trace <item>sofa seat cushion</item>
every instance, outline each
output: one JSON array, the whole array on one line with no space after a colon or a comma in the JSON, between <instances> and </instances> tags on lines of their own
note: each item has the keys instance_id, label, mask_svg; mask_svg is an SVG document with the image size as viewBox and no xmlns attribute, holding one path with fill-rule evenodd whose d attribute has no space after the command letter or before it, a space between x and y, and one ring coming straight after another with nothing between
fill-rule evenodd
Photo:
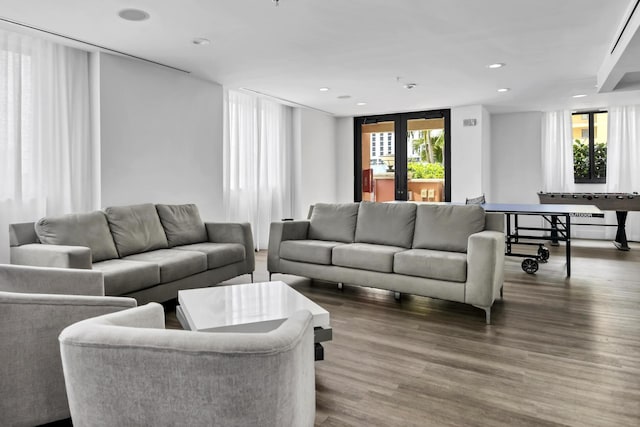
<instances>
[{"instance_id":1,"label":"sofa seat cushion","mask_svg":"<svg viewBox=\"0 0 640 427\"><path fill-rule=\"evenodd\" d=\"M197 206L195 204L171 205L157 204L156 209L165 232L169 247L207 242L208 238L207 232L204 224L201 219Z\"/></svg>"},{"instance_id":2,"label":"sofa seat cushion","mask_svg":"<svg viewBox=\"0 0 640 427\"><path fill-rule=\"evenodd\" d=\"M414 238L412 247L416 249L427 249L457 252L467 252L469 235L485 230L485 211L480 205L436 205L424 204L417 207Z\"/></svg>"},{"instance_id":3,"label":"sofa seat cushion","mask_svg":"<svg viewBox=\"0 0 640 427\"><path fill-rule=\"evenodd\" d=\"M205 254L207 259L207 265L208 269L212 269L221 267L235 263L244 261L246 257L245 249L244 245L236 243L198 243L188 245L178 246L172 249L178 250L199 252Z\"/></svg>"},{"instance_id":4,"label":"sofa seat cushion","mask_svg":"<svg viewBox=\"0 0 640 427\"><path fill-rule=\"evenodd\" d=\"M464 253L440 251L421 249L413 249L395 254L394 265L394 273L440 280L459 282L465 282L467 275L467 257Z\"/></svg>"},{"instance_id":5,"label":"sofa seat cushion","mask_svg":"<svg viewBox=\"0 0 640 427\"><path fill-rule=\"evenodd\" d=\"M318 203L313 206L310 221L308 235L309 239L315 240L334 241L350 243L354 241L354 237L358 212L359 208L359 203L332 204L322 203Z\"/></svg>"},{"instance_id":6,"label":"sofa seat cushion","mask_svg":"<svg viewBox=\"0 0 640 427\"><path fill-rule=\"evenodd\" d=\"M46 217L39 220L35 225L35 231L40 242L46 244L89 247L91 251L92 263L119 257L104 213L100 211L86 213L71 214L54 217Z\"/></svg>"},{"instance_id":7,"label":"sofa seat cushion","mask_svg":"<svg viewBox=\"0 0 640 427\"><path fill-rule=\"evenodd\" d=\"M410 248L413 240L416 214L416 205L412 203L388 203L368 202L362 201L358 213L355 237L355 242Z\"/></svg>"},{"instance_id":8,"label":"sofa seat cushion","mask_svg":"<svg viewBox=\"0 0 640 427\"><path fill-rule=\"evenodd\" d=\"M160 270L158 264L116 259L99 262L93 264L93 269L102 271L104 276L104 281L105 295L116 296L123 295L153 286L160 283Z\"/></svg>"},{"instance_id":9,"label":"sofa seat cushion","mask_svg":"<svg viewBox=\"0 0 640 427\"><path fill-rule=\"evenodd\" d=\"M286 240L280 243L280 257L287 260L326 265L331 265L332 261L332 249L344 243L334 241L312 240Z\"/></svg>"},{"instance_id":10,"label":"sofa seat cushion","mask_svg":"<svg viewBox=\"0 0 640 427\"><path fill-rule=\"evenodd\" d=\"M148 262L158 265L160 270L160 279L161 283L166 283L187 277L207 270L207 256L202 252L178 250L174 249L162 249L133 255L124 258L128 260Z\"/></svg>"},{"instance_id":11,"label":"sofa seat cushion","mask_svg":"<svg viewBox=\"0 0 640 427\"><path fill-rule=\"evenodd\" d=\"M154 204L141 204L138 205L111 207L106 208L105 211L117 250L121 258L131 255L149 251L157 249L168 248L166 236Z\"/></svg>"},{"instance_id":12,"label":"sofa seat cushion","mask_svg":"<svg viewBox=\"0 0 640 427\"><path fill-rule=\"evenodd\" d=\"M389 273L393 272L394 255L398 253L406 250L405 248L390 246L362 243L354 243L337 246L333 249L333 254L332 261L333 265Z\"/></svg>"}]
</instances>

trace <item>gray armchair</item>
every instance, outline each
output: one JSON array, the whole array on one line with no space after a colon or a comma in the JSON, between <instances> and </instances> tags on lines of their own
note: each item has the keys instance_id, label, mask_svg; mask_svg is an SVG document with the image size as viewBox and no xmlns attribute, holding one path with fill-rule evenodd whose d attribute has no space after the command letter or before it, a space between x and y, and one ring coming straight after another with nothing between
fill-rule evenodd
<instances>
[{"instance_id":1,"label":"gray armchair","mask_svg":"<svg viewBox=\"0 0 640 427\"><path fill-rule=\"evenodd\" d=\"M0 265L0 411L2 425L17 426L32 426L68 418L70 414L66 395L58 341L59 334L67 326L77 321L127 308L135 307L136 301L130 298L104 297L103 277L101 272L94 271L7 265Z\"/></svg>"},{"instance_id":2,"label":"gray armchair","mask_svg":"<svg viewBox=\"0 0 640 427\"><path fill-rule=\"evenodd\" d=\"M139 425L168 426L180 425L197 426L313 426L315 417L315 386L312 318L308 311L297 312L277 329L267 333L220 333L165 330L163 307L156 303L150 303L140 307L80 322L65 329L59 337L64 373L74 427L92 426Z\"/></svg>"}]
</instances>

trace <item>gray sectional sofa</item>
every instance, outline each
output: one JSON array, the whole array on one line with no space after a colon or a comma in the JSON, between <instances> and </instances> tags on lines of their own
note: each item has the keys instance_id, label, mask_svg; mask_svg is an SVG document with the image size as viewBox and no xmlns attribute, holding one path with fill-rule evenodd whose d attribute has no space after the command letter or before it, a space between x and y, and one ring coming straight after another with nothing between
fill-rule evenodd
<instances>
[{"instance_id":1,"label":"gray sectional sofa","mask_svg":"<svg viewBox=\"0 0 640 427\"><path fill-rule=\"evenodd\" d=\"M394 203L363 202L344 204L315 204L309 220L275 222L271 224L268 253L268 273L284 273L333 282L353 284L466 303L484 309L489 324L492 303L502 292L505 249L504 218L502 214L485 213L481 206L473 205Z\"/></svg>"},{"instance_id":2,"label":"gray sectional sofa","mask_svg":"<svg viewBox=\"0 0 640 427\"><path fill-rule=\"evenodd\" d=\"M10 224L10 260L12 264L100 270L104 275L105 294L111 296L131 296L141 304L152 301L160 302L176 298L178 290L209 286L240 275L253 273L255 266L253 239L249 223L205 223L201 220L197 207L192 204L182 205L143 204L127 206L109 207L102 211L43 218L36 223Z\"/></svg>"}]
</instances>

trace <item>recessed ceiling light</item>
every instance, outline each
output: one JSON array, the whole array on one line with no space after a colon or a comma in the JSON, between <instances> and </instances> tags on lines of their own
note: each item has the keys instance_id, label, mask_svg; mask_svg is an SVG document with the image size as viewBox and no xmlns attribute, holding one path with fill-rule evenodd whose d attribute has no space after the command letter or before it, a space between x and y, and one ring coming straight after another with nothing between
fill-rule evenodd
<instances>
[{"instance_id":1,"label":"recessed ceiling light","mask_svg":"<svg viewBox=\"0 0 640 427\"><path fill-rule=\"evenodd\" d=\"M124 9L120 11L119 10L118 14L122 19L130 21L143 21L149 19L150 15L145 11L138 9Z\"/></svg>"},{"instance_id":2,"label":"recessed ceiling light","mask_svg":"<svg viewBox=\"0 0 640 427\"><path fill-rule=\"evenodd\" d=\"M497 89L497 91L498 92L502 93L507 92L511 90L510 88L501 88Z\"/></svg>"},{"instance_id":3,"label":"recessed ceiling light","mask_svg":"<svg viewBox=\"0 0 640 427\"><path fill-rule=\"evenodd\" d=\"M503 63L493 63L486 66L486 67L490 69L495 69L504 67L507 64Z\"/></svg>"},{"instance_id":4,"label":"recessed ceiling light","mask_svg":"<svg viewBox=\"0 0 640 427\"><path fill-rule=\"evenodd\" d=\"M330 90L330 88L326 87L321 87L319 90L319 91L324 92L326 92Z\"/></svg>"},{"instance_id":5,"label":"recessed ceiling light","mask_svg":"<svg viewBox=\"0 0 640 427\"><path fill-rule=\"evenodd\" d=\"M355 105L360 106L364 106L368 104L365 102L359 102Z\"/></svg>"},{"instance_id":6,"label":"recessed ceiling light","mask_svg":"<svg viewBox=\"0 0 640 427\"><path fill-rule=\"evenodd\" d=\"M576 98L582 98L588 96L585 94L576 94L578 95L574 95L571 97Z\"/></svg>"},{"instance_id":7,"label":"recessed ceiling light","mask_svg":"<svg viewBox=\"0 0 640 427\"><path fill-rule=\"evenodd\" d=\"M352 97L349 95L341 95L336 97L338 98L336 99L349 99Z\"/></svg>"},{"instance_id":8,"label":"recessed ceiling light","mask_svg":"<svg viewBox=\"0 0 640 427\"><path fill-rule=\"evenodd\" d=\"M208 39L204 38L194 38L192 41L193 44L198 45L202 45L200 46L207 45L208 45L212 42Z\"/></svg>"},{"instance_id":9,"label":"recessed ceiling light","mask_svg":"<svg viewBox=\"0 0 640 427\"><path fill-rule=\"evenodd\" d=\"M406 89L412 89L416 87L418 85L415 83L407 83L402 86Z\"/></svg>"}]
</instances>

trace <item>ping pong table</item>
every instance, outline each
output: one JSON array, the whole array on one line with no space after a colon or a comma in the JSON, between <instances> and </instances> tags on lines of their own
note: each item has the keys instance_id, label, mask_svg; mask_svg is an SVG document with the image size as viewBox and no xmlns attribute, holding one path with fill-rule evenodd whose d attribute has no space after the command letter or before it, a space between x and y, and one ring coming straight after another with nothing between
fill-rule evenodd
<instances>
[{"instance_id":1,"label":"ping pong table","mask_svg":"<svg viewBox=\"0 0 640 427\"><path fill-rule=\"evenodd\" d=\"M554 245L561 241L565 242L566 265L567 277L571 277L571 217L596 217L603 218L604 214L599 208L593 205L545 204L513 204L485 203L481 205L487 212L504 213L506 218L506 256L525 257L522 263L522 269L529 274L535 273L538 269L538 262L546 262L549 257L549 251L544 246L544 241L550 240ZM544 221L544 227L526 227L519 224L519 215L540 216ZM512 245L531 245L538 246L537 255L516 252ZM532 231L549 232L549 235L532 235L527 233Z\"/></svg>"}]
</instances>

